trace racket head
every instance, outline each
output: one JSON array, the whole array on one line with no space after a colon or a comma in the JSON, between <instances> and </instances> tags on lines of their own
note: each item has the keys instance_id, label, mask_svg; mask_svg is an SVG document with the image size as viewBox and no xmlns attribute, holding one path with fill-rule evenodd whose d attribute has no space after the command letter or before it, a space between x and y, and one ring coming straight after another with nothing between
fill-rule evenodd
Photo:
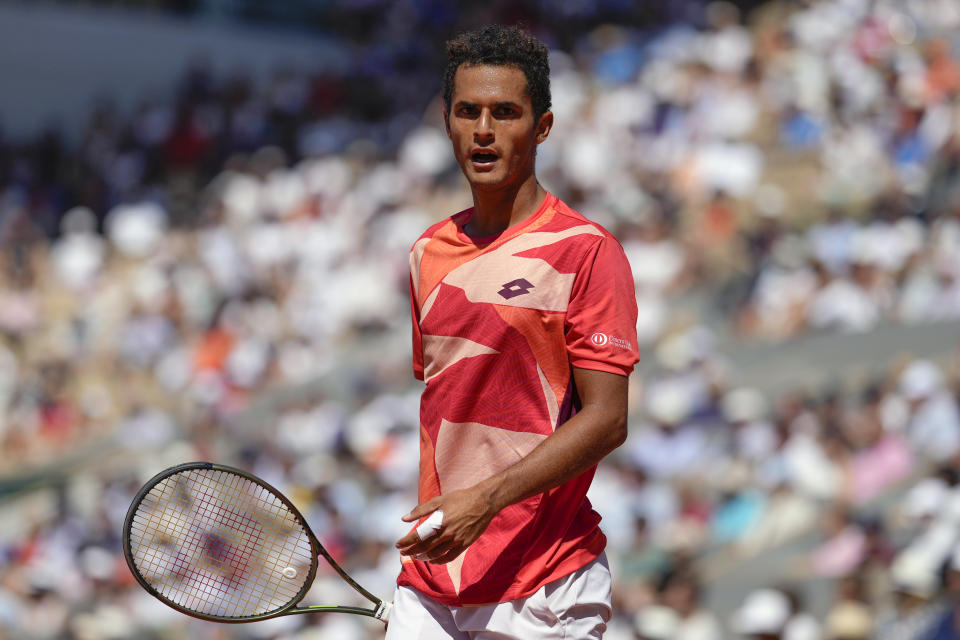
<instances>
[{"instance_id":1,"label":"racket head","mask_svg":"<svg viewBox=\"0 0 960 640\"><path fill-rule=\"evenodd\" d=\"M196 618L220 622L249 622L282 615L292 609L312 586L318 567L319 543L297 508L273 486L242 470L207 462L191 462L168 468L152 478L139 490L126 514L123 531L123 553L133 575L145 590L168 606Z\"/></svg>"}]
</instances>

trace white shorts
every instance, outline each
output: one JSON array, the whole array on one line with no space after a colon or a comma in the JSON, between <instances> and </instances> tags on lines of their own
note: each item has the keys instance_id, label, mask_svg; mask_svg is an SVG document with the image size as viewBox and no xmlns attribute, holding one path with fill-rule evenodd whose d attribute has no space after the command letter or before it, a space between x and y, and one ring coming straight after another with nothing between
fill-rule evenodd
<instances>
[{"instance_id":1,"label":"white shorts","mask_svg":"<svg viewBox=\"0 0 960 640\"><path fill-rule=\"evenodd\" d=\"M440 604L410 587L400 586L396 591L385 640L575 640L601 639L611 616L611 574L604 554L574 573L547 584L528 597L499 604L457 607Z\"/></svg>"}]
</instances>

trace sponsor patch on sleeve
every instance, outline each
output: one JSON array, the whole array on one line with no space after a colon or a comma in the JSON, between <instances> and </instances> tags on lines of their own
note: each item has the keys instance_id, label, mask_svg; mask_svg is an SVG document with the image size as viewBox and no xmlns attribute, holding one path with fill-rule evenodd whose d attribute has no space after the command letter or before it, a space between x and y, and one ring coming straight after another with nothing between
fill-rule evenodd
<instances>
[{"instance_id":1,"label":"sponsor patch on sleeve","mask_svg":"<svg viewBox=\"0 0 960 640\"><path fill-rule=\"evenodd\" d=\"M600 347L609 345L623 349L631 349L631 344L626 340L601 332L596 332L591 335L590 340L593 345Z\"/></svg>"}]
</instances>

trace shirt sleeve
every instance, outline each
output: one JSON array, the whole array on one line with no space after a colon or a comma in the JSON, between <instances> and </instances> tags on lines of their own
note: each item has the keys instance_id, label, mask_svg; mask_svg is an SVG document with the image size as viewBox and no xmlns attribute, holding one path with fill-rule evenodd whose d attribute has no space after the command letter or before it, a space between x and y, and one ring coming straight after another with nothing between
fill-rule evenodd
<instances>
[{"instance_id":1,"label":"shirt sleeve","mask_svg":"<svg viewBox=\"0 0 960 640\"><path fill-rule=\"evenodd\" d=\"M633 277L629 263L620 244L612 236L604 236L589 251L575 277L565 323L566 344L571 366L629 376L639 359L636 328L637 308Z\"/></svg>"}]
</instances>

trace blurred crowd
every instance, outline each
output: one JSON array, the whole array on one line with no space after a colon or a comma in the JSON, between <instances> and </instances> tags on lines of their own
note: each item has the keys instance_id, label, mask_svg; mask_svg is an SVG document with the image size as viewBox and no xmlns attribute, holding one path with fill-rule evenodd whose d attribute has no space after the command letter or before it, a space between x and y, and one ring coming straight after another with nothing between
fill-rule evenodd
<instances>
[{"instance_id":1,"label":"blurred crowd","mask_svg":"<svg viewBox=\"0 0 960 640\"><path fill-rule=\"evenodd\" d=\"M614 627L614 637L652 640L739 637L810 639L928 638L920 632L952 613L957 596L948 571L960 571L960 521L957 517L960 440L960 384L930 360L910 359L864 389L785 394L772 402L754 388L730 386L722 357L700 346L709 336L699 327L683 338L693 344L682 348L692 356L681 366L650 382L645 395L645 420L631 435L601 491L609 491L604 513L609 530L625 537L613 539L619 587L615 596L629 626ZM738 564L765 555L803 537L811 548L790 559L777 583L751 592L727 620L707 609L706 576L715 575L708 588L727 589L722 576ZM806 584L832 589L831 609L817 618L804 606ZM920 609L930 616L913 616Z\"/></svg>"},{"instance_id":2,"label":"blurred crowd","mask_svg":"<svg viewBox=\"0 0 960 640\"><path fill-rule=\"evenodd\" d=\"M579 30L521 15L552 46L555 129L537 160L546 187L618 234L635 271L643 358L656 363L649 376L632 378L631 438L601 466L591 493L609 539L617 610L607 637L633 640L759 638L923 638L925 629L949 639L960 577L960 369L952 343L934 361L907 356L865 387L794 391L775 398L741 384L715 339L730 326L746 340L783 340L812 331L866 332L887 321L912 325L960 319L960 7L950 0L823 0L765 4L745 16L734 5L717 1L674 27L599 24L608 13L559 12L584 19ZM387 39L338 71L312 75L282 70L263 86L194 66L168 100L147 100L131 114L101 104L78 137L52 131L26 142L0 137L0 466L6 479L72 464L68 481L18 497L0 520L0 638L257 638L309 640L377 637L377 624L347 616L302 616L237 627L200 623L162 607L136 585L119 554L120 525L136 488L161 468L192 459L212 459L252 470L294 498L327 548L370 590L388 596L400 564L391 543L405 532L399 517L416 503L418 399L409 364L408 250L431 222L470 204L439 119L440 43L457 19L427 2L392 16L418 36ZM784 580L749 593L731 618L707 607L716 557L745 562L806 534L821 540ZM307 601L348 603L354 597L336 575L322 575ZM828 612L810 612L800 585L825 579L837 595ZM704 317L684 322L673 302L689 295L709 300ZM618 2L595 3L614 16Z\"/></svg>"}]
</instances>

